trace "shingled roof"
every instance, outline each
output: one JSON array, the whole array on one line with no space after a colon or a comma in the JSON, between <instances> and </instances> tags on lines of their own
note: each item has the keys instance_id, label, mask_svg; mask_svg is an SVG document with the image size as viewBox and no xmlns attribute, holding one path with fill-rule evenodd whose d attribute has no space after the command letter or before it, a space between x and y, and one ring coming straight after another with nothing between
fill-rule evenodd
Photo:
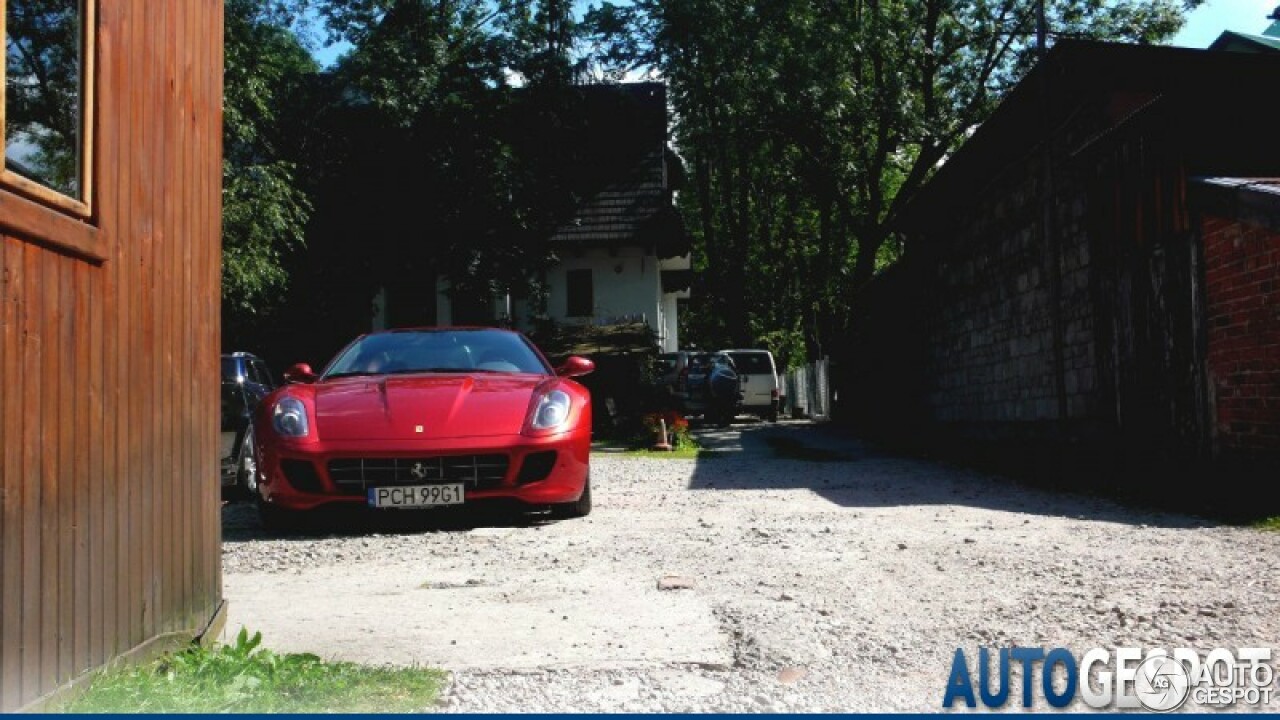
<instances>
[{"instance_id":1,"label":"shingled roof","mask_svg":"<svg viewBox=\"0 0 1280 720\"><path fill-rule=\"evenodd\" d=\"M658 83L621 84L588 87L582 112L603 114L616 111L618 94L624 94L634 101L634 111L650 117L661 118L660 122L645 125L647 132L634 132L629 136L616 137L615 152L635 158L613 179L607 180L597 191L578 206L571 217L554 231L550 238L551 244L584 247L634 245L655 246L660 257L678 256L688 253L688 240L682 223L672 204L672 192L682 174L677 156L666 146L666 87Z\"/></svg>"}]
</instances>

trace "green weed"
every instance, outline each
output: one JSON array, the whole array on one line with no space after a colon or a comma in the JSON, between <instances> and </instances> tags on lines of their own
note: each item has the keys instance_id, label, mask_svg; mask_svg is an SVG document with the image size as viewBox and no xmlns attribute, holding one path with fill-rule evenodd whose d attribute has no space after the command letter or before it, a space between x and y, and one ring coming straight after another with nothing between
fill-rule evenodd
<instances>
[{"instance_id":1,"label":"green weed","mask_svg":"<svg viewBox=\"0 0 1280 720\"><path fill-rule=\"evenodd\" d=\"M346 662L327 662L312 654L280 654L261 647L261 634L241 630L234 644L211 649L195 646L143 665L111 668L98 673L85 692L54 709L76 713L108 712L113 713L341 712L345 713L420 712L432 706L444 675L439 671L411 668L375 667Z\"/></svg>"}]
</instances>

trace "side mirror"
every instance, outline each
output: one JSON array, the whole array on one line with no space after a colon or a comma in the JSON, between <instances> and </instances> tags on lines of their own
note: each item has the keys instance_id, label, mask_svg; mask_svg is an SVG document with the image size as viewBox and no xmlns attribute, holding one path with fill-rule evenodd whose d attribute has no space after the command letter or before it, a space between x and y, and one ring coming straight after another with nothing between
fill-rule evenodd
<instances>
[{"instance_id":1,"label":"side mirror","mask_svg":"<svg viewBox=\"0 0 1280 720\"><path fill-rule=\"evenodd\" d=\"M288 368L283 375L285 382L290 383L296 382L307 383L314 382L318 377L313 371L309 364L303 363L297 363Z\"/></svg>"},{"instance_id":2,"label":"side mirror","mask_svg":"<svg viewBox=\"0 0 1280 720\"><path fill-rule=\"evenodd\" d=\"M593 361L579 356L572 356L567 358L563 365L556 369L556 374L565 377L572 377L584 375L593 371L595 366Z\"/></svg>"}]
</instances>

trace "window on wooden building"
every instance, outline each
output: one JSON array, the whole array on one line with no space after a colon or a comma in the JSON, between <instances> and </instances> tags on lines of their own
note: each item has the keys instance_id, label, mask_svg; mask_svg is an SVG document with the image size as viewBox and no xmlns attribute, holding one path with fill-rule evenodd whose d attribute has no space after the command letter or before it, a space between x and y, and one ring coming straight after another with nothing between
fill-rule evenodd
<instances>
[{"instance_id":1,"label":"window on wooden building","mask_svg":"<svg viewBox=\"0 0 1280 720\"><path fill-rule=\"evenodd\" d=\"M4 167L0 177L6 187L41 202L82 215L89 215L89 159L91 154L90 93L92 34L85 30L92 27L93 0L1 0L6 51L3 69L3 131Z\"/></svg>"},{"instance_id":2,"label":"window on wooden building","mask_svg":"<svg viewBox=\"0 0 1280 720\"><path fill-rule=\"evenodd\" d=\"M594 301L593 296L592 273L591 269L580 269L566 271L567 293L567 308L566 317L591 317L594 313Z\"/></svg>"}]
</instances>

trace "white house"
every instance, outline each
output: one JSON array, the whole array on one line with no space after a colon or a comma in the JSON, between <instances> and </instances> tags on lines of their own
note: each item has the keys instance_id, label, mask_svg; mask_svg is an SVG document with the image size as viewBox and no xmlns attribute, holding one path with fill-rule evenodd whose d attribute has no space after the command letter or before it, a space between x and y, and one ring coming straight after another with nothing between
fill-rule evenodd
<instances>
[{"instance_id":1,"label":"white house","mask_svg":"<svg viewBox=\"0 0 1280 720\"><path fill-rule=\"evenodd\" d=\"M672 201L682 176L679 158L668 148L665 86L657 82L584 87L587 113L591 111L593 98L607 100L610 107L617 108L619 95L627 99L626 111L643 115L642 132L619 133L613 151L632 159L623 164L627 169L602 184L547 241L558 261L542 278L547 291L544 310L535 310L524 300L501 297L492 302L492 317L510 320L518 329L531 330L536 316L564 324L605 325L643 321L654 330L662 351L678 350L677 300L689 297L690 271L689 241ZM457 297L451 299L447 280L441 279L437 285L436 322L447 326L475 316L474 308L456 312Z\"/></svg>"}]
</instances>

